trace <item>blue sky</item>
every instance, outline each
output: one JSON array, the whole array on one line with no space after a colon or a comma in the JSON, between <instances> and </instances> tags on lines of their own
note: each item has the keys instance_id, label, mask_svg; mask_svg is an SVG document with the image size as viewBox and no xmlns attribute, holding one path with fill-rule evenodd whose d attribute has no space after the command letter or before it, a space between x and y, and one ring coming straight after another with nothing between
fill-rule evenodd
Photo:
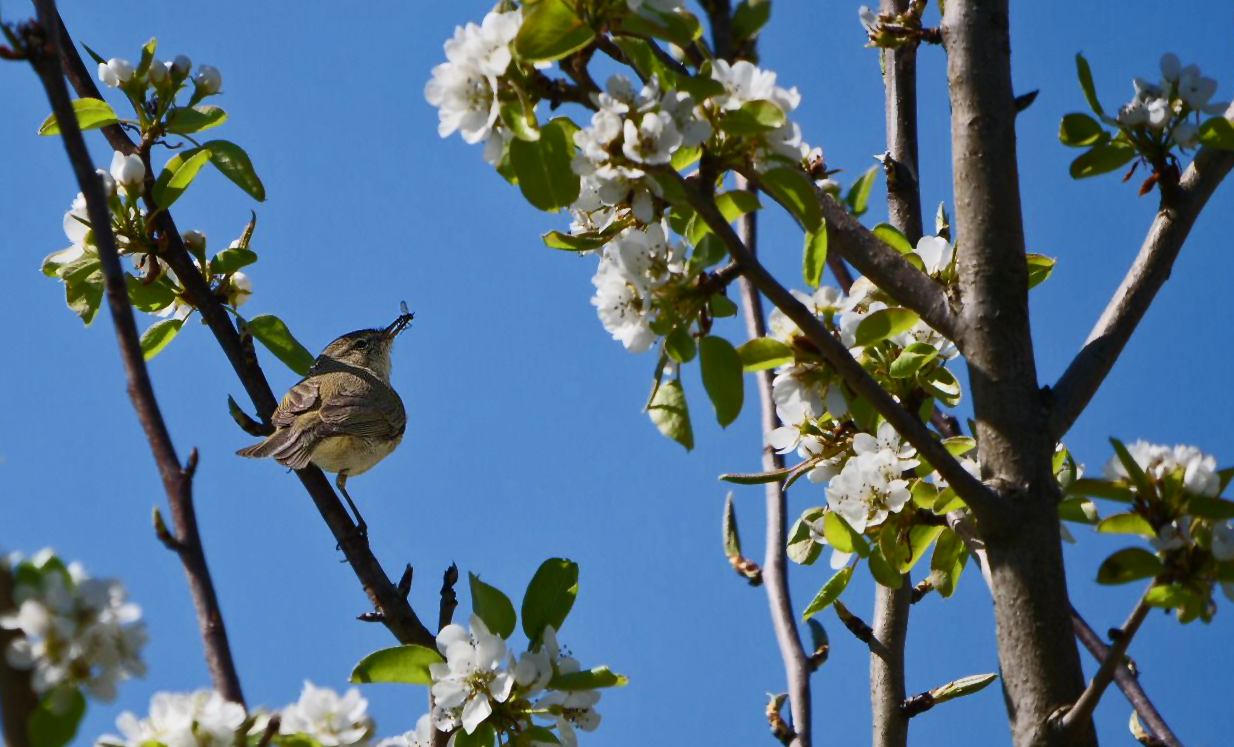
<instances>
[{"instance_id":1,"label":"blue sky","mask_svg":"<svg viewBox=\"0 0 1234 747\"><path fill-rule=\"evenodd\" d=\"M441 571L453 561L517 598L545 557L568 556L581 564L581 592L561 639L587 664L607 663L633 680L601 701L604 724L586 745L642 744L651 728L662 743L770 744L763 715L766 693L783 690L783 678L762 590L747 587L726 565L720 541L721 472L756 470L761 436L752 406L725 432L714 424L695 370L686 372L698 447L690 454L658 435L641 412L654 360L628 354L603 331L589 303L593 262L544 249L538 236L567 222L532 208L457 137L442 142L421 89L455 25L484 16L486 2L388 3L356 15L325 4L282 5L219 1L206 6L175 3L64 4L69 30L106 56L137 57L140 44L156 34L162 58L181 53L222 70L230 120L218 134L248 148L270 198L260 206L210 171L174 208L179 227L203 230L215 251L239 235L253 206L259 213L250 314L278 313L313 352L346 331L388 322L404 298L418 317L395 351L394 383L409 407L409 431L400 449L377 469L348 484L371 526L373 549L393 575L406 562L417 570L411 599L421 611L434 610ZM30 552L49 545L99 575L121 577L144 609L151 633L149 676L123 686L116 704L92 706L77 744L111 730L121 709L145 713L152 692L207 686L191 603L178 562L153 537L150 508L164 501L157 474L128 402L108 317L86 330L64 305L62 288L37 272L42 257L67 245L59 226L76 190L59 140L34 136L49 107L31 71L2 65L0 127L8 177L0 181L0 266L9 280L0 299L0 328L10 352L0 383L0 548ZM225 397L243 392L206 329L192 323L151 367L177 448L202 450L196 490L201 525L248 700L277 708L296 699L304 679L339 688L362 655L392 643L384 629L353 621L366 608L363 593L297 481L274 464L237 459L232 452L251 441L227 417ZM1041 383L1053 383L1082 343L1139 247L1156 205L1114 176L1073 183L1056 129L1061 115L1086 108L1074 75L1073 54L1086 53L1107 109L1130 99L1132 76L1156 77L1159 55L1171 50L1221 80L1220 100L1234 95L1230 7L1208 2L1187 9L1142 0L1117 4L1020 3L1012 17L1015 86L1042 93L1018 121L1028 251L1059 257L1056 275L1033 293L1033 328ZM1111 455L1107 437L1193 443L1234 464L1226 298L1234 264L1223 219L1234 207L1228 185L1214 196L1140 331L1066 444L1094 471ZM806 136L849 181L883 150L882 90L876 53L865 48L854 4L777 0L762 43L763 63L804 94L798 117ZM1132 648L1146 688L1185 744L1217 744L1233 731L1234 611L1224 602L1213 624L1186 626L1154 613ZM931 596L914 608L907 655L910 692L998 667L989 595L973 572L950 601ZM833 656L813 678L819 744L859 744L868 738L867 654L828 613ZM921 64L922 175L926 209L951 198L944 54L929 47ZM1008 743L1001 695L994 687L913 720L913 745ZM1081 531L1066 555L1074 602L1098 631L1122 623L1140 589L1096 587L1095 568L1122 543ZM421 688L368 686L382 736L410 729L427 704ZM787 283L799 278L801 238L788 218L766 219L761 253ZM762 490L739 487L735 500L748 554L762 555ZM1105 744L1129 744L1127 702L1112 690L1096 712ZM824 566L792 569L793 604L801 611L829 574ZM844 598L852 610L868 617L874 581L862 570ZM790 495L790 515L825 501L820 489L804 484ZM280 392L296 381L276 360L266 360L267 376ZM111 160L101 136L90 138L99 166ZM885 216L880 186L869 223ZM6 21L28 12L26 6L5 4Z\"/></svg>"}]
</instances>

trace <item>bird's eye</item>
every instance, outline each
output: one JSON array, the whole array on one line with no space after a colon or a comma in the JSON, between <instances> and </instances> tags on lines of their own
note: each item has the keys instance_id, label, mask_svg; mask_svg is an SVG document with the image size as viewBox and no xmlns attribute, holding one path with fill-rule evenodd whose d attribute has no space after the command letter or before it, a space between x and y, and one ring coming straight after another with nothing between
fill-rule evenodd
<instances>
[{"instance_id":1,"label":"bird's eye","mask_svg":"<svg viewBox=\"0 0 1234 747\"><path fill-rule=\"evenodd\" d=\"M367 340L363 339L360 339L355 342L355 349L363 349L367 348L368 344Z\"/></svg>"}]
</instances>

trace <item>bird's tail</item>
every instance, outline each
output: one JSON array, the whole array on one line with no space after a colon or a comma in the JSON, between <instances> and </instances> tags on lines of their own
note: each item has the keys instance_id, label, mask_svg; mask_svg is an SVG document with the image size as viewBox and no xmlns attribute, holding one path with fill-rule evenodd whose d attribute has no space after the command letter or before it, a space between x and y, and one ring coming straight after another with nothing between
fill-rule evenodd
<instances>
[{"instance_id":1,"label":"bird's tail","mask_svg":"<svg viewBox=\"0 0 1234 747\"><path fill-rule=\"evenodd\" d=\"M243 457L256 458L273 457L280 463L293 469L302 469L307 466L311 458L312 447L314 439L306 438L307 434L291 428L281 428L260 443L238 450L236 454Z\"/></svg>"}]
</instances>

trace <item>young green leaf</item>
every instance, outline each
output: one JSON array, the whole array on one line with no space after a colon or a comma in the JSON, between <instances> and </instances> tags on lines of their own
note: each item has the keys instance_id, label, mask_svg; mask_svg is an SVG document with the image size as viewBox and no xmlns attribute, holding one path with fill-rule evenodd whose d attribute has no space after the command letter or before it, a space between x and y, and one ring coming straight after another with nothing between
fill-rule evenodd
<instances>
[{"instance_id":1,"label":"young green leaf","mask_svg":"<svg viewBox=\"0 0 1234 747\"><path fill-rule=\"evenodd\" d=\"M285 323L274 315L262 315L247 321L247 326L253 336L294 372L302 376L307 374L314 361L314 356L296 340Z\"/></svg>"},{"instance_id":2,"label":"young green leaf","mask_svg":"<svg viewBox=\"0 0 1234 747\"><path fill-rule=\"evenodd\" d=\"M182 326L184 320L178 319L166 319L155 323L142 334L140 344L144 357L148 361L152 359L175 338Z\"/></svg>"},{"instance_id":3,"label":"young green leaf","mask_svg":"<svg viewBox=\"0 0 1234 747\"><path fill-rule=\"evenodd\" d=\"M803 620L808 620L814 615L832 605L840 596L847 586L853 574L855 566L847 566L835 574L831 579L827 581L809 605L803 614Z\"/></svg>"},{"instance_id":4,"label":"young green leaf","mask_svg":"<svg viewBox=\"0 0 1234 747\"><path fill-rule=\"evenodd\" d=\"M570 167L575 147L567 137L559 119L546 123L540 130L540 138L535 142L517 139L510 143L510 162L518 178L520 191L533 206L545 211L552 212L565 208L577 200L580 190L580 178ZM541 0L533 14L541 7L557 3L561 0Z\"/></svg>"},{"instance_id":5,"label":"young green leaf","mask_svg":"<svg viewBox=\"0 0 1234 747\"><path fill-rule=\"evenodd\" d=\"M869 199L877 171L880 167L874 166L869 169L852 184L844 199L854 217L860 217L867 212Z\"/></svg>"},{"instance_id":6,"label":"young green leaf","mask_svg":"<svg viewBox=\"0 0 1234 747\"><path fill-rule=\"evenodd\" d=\"M542 62L558 60L589 45L595 37L595 31L574 13L573 4L564 0L541 0L525 10L525 16L514 43L514 51L525 62Z\"/></svg>"},{"instance_id":7,"label":"young green leaf","mask_svg":"<svg viewBox=\"0 0 1234 747\"><path fill-rule=\"evenodd\" d=\"M936 588L944 598L950 597L954 592L969 555L961 539L953 530L945 529L938 538L931 559L931 577Z\"/></svg>"},{"instance_id":8,"label":"young green leaf","mask_svg":"<svg viewBox=\"0 0 1234 747\"><path fill-rule=\"evenodd\" d=\"M865 346L877 343L900 334L912 328L919 320L917 313L909 309L897 307L893 307L875 311L866 316L858 325L855 334L856 345Z\"/></svg>"},{"instance_id":9,"label":"young green leaf","mask_svg":"<svg viewBox=\"0 0 1234 747\"><path fill-rule=\"evenodd\" d=\"M1066 491L1068 495L1080 495L1112 500L1124 503L1131 503L1133 499L1133 494L1129 487L1094 478L1081 478L1071 482Z\"/></svg>"},{"instance_id":10,"label":"young green leaf","mask_svg":"<svg viewBox=\"0 0 1234 747\"><path fill-rule=\"evenodd\" d=\"M529 584L521 606L522 628L533 648L538 649L545 627L550 625L559 632L573 605L578 592L578 564L565 559L552 558L541 564Z\"/></svg>"},{"instance_id":11,"label":"young green leaf","mask_svg":"<svg viewBox=\"0 0 1234 747\"><path fill-rule=\"evenodd\" d=\"M433 684L429 669L430 664L441 663L445 660L436 650L417 645L405 645L379 650L364 657L354 668L349 681L356 684L375 683L397 683L427 685Z\"/></svg>"},{"instance_id":12,"label":"young green leaf","mask_svg":"<svg viewBox=\"0 0 1234 747\"><path fill-rule=\"evenodd\" d=\"M65 281L66 301L69 307L82 319L86 326L90 326L95 318L99 309L104 291L104 278L101 268L101 262L96 254L89 254L65 266L60 272L61 278Z\"/></svg>"},{"instance_id":13,"label":"young green leaf","mask_svg":"<svg viewBox=\"0 0 1234 747\"><path fill-rule=\"evenodd\" d=\"M998 674L991 674L974 675L962 678L933 689L929 692L936 704L973 694L983 689L998 678Z\"/></svg>"},{"instance_id":14,"label":"young green leaf","mask_svg":"<svg viewBox=\"0 0 1234 747\"><path fill-rule=\"evenodd\" d=\"M481 619L491 632L507 640L516 627L516 616L512 603L506 595L496 588L483 582L473 573L469 573L469 583L474 613Z\"/></svg>"},{"instance_id":15,"label":"young green leaf","mask_svg":"<svg viewBox=\"0 0 1234 747\"><path fill-rule=\"evenodd\" d=\"M1134 534L1149 538L1156 537L1156 533L1149 522L1138 514L1129 512L1113 515L1102 520L1097 525L1097 531L1101 533L1124 534Z\"/></svg>"},{"instance_id":16,"label":"young green leaf","mask_svg":"<svg viewBox=\"0 0 1234 747\"><path fill-rule=\"evenodd\" d=\"M1110 441L1117 457L1127 473L1132 484L1144 500L1155 493L1153 488L1141 466L1128 451L1123 443L1117 439L1111 437Z\"/></svg>"},{"instance_id":17,"label":"young green leaf","mask_svg":"<svg viewBox=\"0 0 1234 747\"><path fill-rule=\"evenodd\" d=\"M223 175L259 202L264 201L266 197L264 186L256 174L253 166L247 154L240 146L225 140L214 140L203 143L203 148L210 150L210 161Z\"/></svg>"},{"instance_id":18,"label":"young green leaf","mask_svg":"<svg viewBox=\"0 0 1234 747\"><path fill-rule=\"evenodd\" d=\"M72 105L80 131L87 131L118 123L118 117L109 104L103 100L91 98L73 100ZM38 135L45 136L58 135L62 134L59 124L53 113L43 122L38 131Z\"/></svg>"},{"instance_id":19,"label":"young green leaf","mask_svg":"<svg viewBox=\"0 0 1234 747\"><path fill-rule=\"evenodd\" d=\"M525 107L521 98L516 97L502 102L500 106L500 116L502 121L518 139L534 142L539 139L540 135L534 111Z\"/></svg>"},{"instance_id":20,"label":"young green leaf","mask_svg":"<svg viewBox=\"0 0 1234 747\"><path fill-rule=\"evenodd\" d=\"M221 275L232 273L257 261L257 254L251 250L238 248L228 248L215 255L209 262L209 267L212 274Z\"/></svg>"},{"instance_id":21,"label":"young green leaf","mask_svg":"<svg viewBox=\"0 0 1234 747\"><path fill-rule=\"evenodd\" d=\"M869 553L869 547L864 537L853 529L849 525L839 514L829 510L824 516L823 533L825 538L837 551L850 553L855 552L861 557L866 557Z\"/></svg>"},{"instance_id":22,"label":"young green leaf","mask_svg":"<svg viewBox=\"0 0 1234 747\"><path fill-rule=\"evenodd\" d=\"M150 313L162 310L175 301L175 291L166 280L165 277L160 277L152 282L146 282L130 274L126 274L126 281L129 299L133 306L139 310Z\"/></svg>"},{"instance_id":23,"label":"young green leaf","mask_svg":"<svg viewBox=\"0 0 1234 747\"><path fill-rule=\"evenodd\" d=\"M651 48L651 43L644 39L627 36L616 36L612 40L622 51L640 76L645 79L649 79L654 75L658 78L663 89L682 89L681 83L683 79L676 71L659 58ZM684 168L678 166L674 162L674 168ZM695 97L696 102L701 102L699 98ZM685 149L678 149L678 153Z\"/></svg>"},{"instance_id":24,"label":"young green leaf","mask_svg":"<svg viewBox=\"0 0 1234 747\"><path fill-rule=\"evenodd\" d=\"M793 362L793 352L788 346L777 340L767 337L762 337L749 340L737 349L744 371L749 372L765 370Z\"/></svg>"},{"instance_id":25,"label":"young green leaf","mask_svg":"<svg viewBox=\"0 0 1234 747\"><path fill-rule=\"evenodd\" d=\"M1111 141L1098 144L1075 159L1070 166L1070 174L1073 179L1087 178L1117 170L1128 163L1136 157L1137 152L1134 146L1128 143L1120 141Z\"/></svg>"},{"instance_id":26,"label":"young green leaf","mask_svg":"<svg viewBox=\"0 0 1234 747\"><path fill-rule=\"evenodd\" d=\"M962 399L962 392L959 383L953 374L947 368L939 367L932 370L926 375L917 377L917 383L930 395L949 407L955 407Z\"/></svg>"},{"instance_id":27,"label":"young green leaf","mask_svg":"<svg viewBox=\"0 0 1234 747\"><path fill-rule=\"evenodd\" d=\"M890 224L884 223L879 223L871 232L883 242L900 253L905 255L913 253L913 247L906 237L900 231Z\"/></svg>"},{"instance_id":28,"label":"young green leaf","mask_svg":"<svg viewBox=\"0 0 1234 747\"><path fill-rule=\"evenodd\" d=\"M1095 504L1090 500L1082 496L1069 496L1058 503L1058 511L1060 520L1089 525L1096 525L1101 520Z\"/></svg>"},{"instance_id":29,"label":"young green leaf","mask_svg":"<svg viewBox=\"0 0 1234 747\"><path fill-rule=\"evenodd\" d=\"M764 484L782 480L794 471L797 467L793 466L761 473L727 473L719 475L721 480L736 484L749 485Z\"/></svg>"},{"instance_id":30,"label":"young green leaf","mask_svg":"<svg viewBox=\"0 0 1234 747\"><path fill-rule=\"evenodd\" d=\"M203 131L223 124L228 118L224 110L216 106L201 105L190 108L178 108L169 119L167 125L167 132L175 134L188 134Z\"/></svg>"},{"instance_id":31,"label":"young green leaf","mask_svg":"<svg viewBox=\"0 0 1234 747\"><path fill-rule=\"evenodd\" d=\"M672 358L680 363L687 363L693 360L697 353L697 344L688 326L683 325L675 328L665 338L665 350Z\"/></svg>"},{"instance_id":32,"label":"young green leaf","mask_svg":"<svg viewBox=\"0 0 1234 747\"><path fill-rule=\"evenodd\" d=\"M717 195L715 199L716 205L726 220L731 223L744 215L762 208L758 198L754 193L747 190L731 190Z\"/></svg>"},{"instance_id":33,"label":"young green leaf","mask_svg":"<svg viewBox=\"0 0 1234 747\"><path fill-rule=\"evenodd\" d=\"M1154 554L1142 548L1127 548L1116 552L1104 560L1098 570L1097 583L1105 585L1112 585L1129 583L1137 580L1155 577L1163 571L1164 567L1160 559Z\"/></svg>"},{"instance_id":34,"label":"young green leaf","mask_svg":"<svg viewBox=\"0 0 1234 747\"><path fill-rule=\"evenodd\" d=\"M1077 72L1080 84L1086 99L1093 112L1100 116L1104 114L1102 107L1098 100L1095 90L1090 66L1082 54L1077 53L1076 58Z\"/></svg>"},{"instance_id":35,"label":"young green leaf","mask_svg":"<svg viewBox=\"0 0 1234 747\"><path fill-rule=\"evenodd\" d=\"M902 574L897 571L893 561L886 560L881 546L876 545L872 549L866 563L872 576L880 585L889 588L896 589L903 585L904 581Z\"/></svg>"},{"instance_id":36,"label":"young green leaf","mask_svg":"<svg viewBox=\"0 0 1234 747\"><path fill-rule=\"evenodd\" d=\"M208 148L201 148L179 154L168 163L156 181L153 191L153 196L160 208L169 209L189 186L212 156Z\"/></svg>"},{"instance_id":37,"label":"young green leaf","mask_svg":"<svg viewBox=\"0 0 1234 747\"><path fill-rule=\"evenodd\" d=\"M933 345L923 342L916 342L903 349L892 363L889 372L891 377L895 379L905 379L914 377L923 367L931 362L937 357L939 352Z\"/></svg>"},{"instance_id":38,"label":"young green leaf","mask_svg":"<svg viewBox=\"0 0 1234 747\"><path fill-rule=\"evenodd\" d=\"M744 0L733 10L732 27L732 35L739 40L745 40L753 38L769 20L771 9L771 0Z\"/></svg>"},{"instance_id":39,"label":"young green leaf","mask_svg":"<svg viewBox=\"0 0 1234 747\"><path fill-rule=\"evenodd\" d=\"M627 677L613 672L606 666L599 666L589 670L558 674L552 678L548 685L549 689L567 692L612 687L625 686L629 681Z\"/></svg>"},{"instance_id":40,"label":"young green leaf","mask_svg":"<svg viewBox=\"0 0 1234 747\"><path fill-rule=\"evenodd\" d=\"M738 416L742 408L744 398L743 377L743 364L737 351L725 338L709 335L701 339L700 350L701 367L704 386L714 406L719 424L724 427L732 423Z\"/></svg>"},{"instance_id":41,"label":"young green leaf","mask_svg":"<svg viewBox=\"0 0 1234 747\"><path fill-rule=\"evenodd\" d=\"M769 101L756 100L747 102L738 109L725 112L719 122L720 129L730 135L739 137L756 136L781 127L786 122L786 116L779 106Z\"/></svg>"},{"instance_id":42,"label":"young green leaf","mask_svg":"<svg viewBox=\"0 0 1234 747\"><path fill-rule=\"evenodd\" d=\"M649 416L660 432L683 446L688 450L692 450L694 445L689 413L684 391L679 381L674 380L661 383L657 388L655 394L647 408Z\"/></svg>"},{"instance_id":43,"label":"young green leaf","mask_svg":"<svg viewBox=\"0 0 1234 747\"><path fill-rule=\"evenodd\" d=\"M812 181L804 172L797 168L789 167L779 167L768 170L761 176L762 186L797 219L807 232L818 232L822 224L822 215L817 193Z\"/></svg>"},{"instance_id":44,"label":"young green leaf","mask_svg":"<svg viewBox=\"0 0 1234 747\"><path fill-rule=\"evenodd\" d=\"M1062 144L1071 147L1089 147L1109 139L1109 135L1099 122L1087 114L1073 113L1064 116L1061 122L1059 137Z\"/></svg>"},{"instance_id":45,"label":"young green leaf","mask_svg":"<svg viewBox=\"0 0 1234 747\"><path fill-rule=\"evenodd\" d=\"M650 37L667 41L686 49L702 36L702 29L697 19L688 12L661 12L644 4L642 14L630 13L621 20L621 27L624 32L638 36Z\"/></svg>"},{"instance_id":46,"label":"young green leaf","mask_svg":"<svg viewBox=\"0 0 1234 747\"><path fill-rule=\"evenodd\" d=\"M816 561L822 551L822 544L815 540L809 526L804 519L800 518L794 522L788 534L786 552L790 560L801 565L811 565Z\"/></svg>"},{"instance_id":47,"label":"young green leaf","mask_svg":"<svg viewBox=\"0 0 1234 747\"><path fill-rule=\"evenodd\" d=\"M600 248L609 242L611 238L598 233L590 233L573 235L563 233L559 231L551 231L541 236L547 248L569 251L589 251Z\"/></svg>"},{"instance_id":48,"label":"young green leaf","mask_svg":"<svg viewBox=\"0 0 1234 747\"><path fill-rule=\"evenodd\" d=\"M1234 124L1223 117L1217 116L1203 122L1199 130L1199 140L1202 144L1224 150L1234 150Z\"/></svg>"},{"instance_id":49,"label":"young green leaf","mask_svg":"<svg viewBox=\"0 0 1234 747\"><path fill-rule=\"evenodd\" d=\"M820 284L828 253L828 236L826 219L821 219L819 230L806 233L803 255L803 277L808 287L817 288Z\"/></svg>"},{"instance_id":50,"label":"young green leaf","mask_svg":"<svg viewBox=\"0 0 1234 747\"><path fill-rule=\"evenodd\" d=\"M1031 289L1039 285L1051 276L1056 264L1057 260L1053 258L1038 254L1026 254L1029 275L1028 284L1028 288Z\"/></svg>"},{"instance_id":51,"label":"young green leaf","mask_svg":"<svg viewBox=\"0 0 1234 747\"><path fill-rule=\"evenodd\" d=\"M482 722L470 733L465 730L459 730L452 739L453 747L496 747L497 737L495 728L488 722Z\"/></svg>"}]
</instances>

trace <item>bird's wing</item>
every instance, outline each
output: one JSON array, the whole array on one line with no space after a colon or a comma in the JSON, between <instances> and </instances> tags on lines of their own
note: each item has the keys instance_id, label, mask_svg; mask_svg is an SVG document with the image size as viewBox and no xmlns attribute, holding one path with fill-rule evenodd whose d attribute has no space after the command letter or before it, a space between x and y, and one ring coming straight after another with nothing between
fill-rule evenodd
<instances>
[{"instance_id":1,"label":"bird's wing","mask_svg":"<svg viewBox=\"0 0 1234 747\"><path fill-rule=\"evenodd\" d=\"M387 387L384 393L373 392L360 389L343 388L325 398L320 411L321 420L325 430L331 435L349 435L370 438L390 439L401 437L406 427L406 414L401 400L392 388Z\"/></svg>"},{"instance_id":2,"label":"bird's wing","mask_svg":"<svg viewBox=\"0 0 1234 747\"><path fill-rule=\"evenodd\" d=\"M272 417L272 423L278 427L286 427L292 425L298 417L321 407L321 399L318 385L313 379L307 378L297 383L284 397Z\"/></svg>"}]
</instances>

